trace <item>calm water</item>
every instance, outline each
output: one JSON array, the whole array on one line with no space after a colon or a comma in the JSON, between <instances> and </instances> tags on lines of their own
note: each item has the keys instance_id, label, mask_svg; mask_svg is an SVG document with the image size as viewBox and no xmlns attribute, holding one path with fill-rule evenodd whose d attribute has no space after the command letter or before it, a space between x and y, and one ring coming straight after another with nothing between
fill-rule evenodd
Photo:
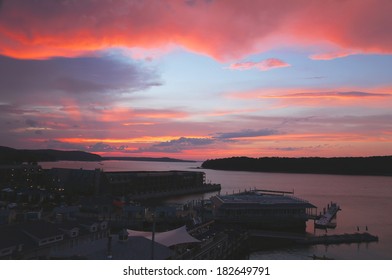
<instances>
[{"instance_id":1,"label":"calm water","mask_svg":"<svg viewBox=\"0 0 392 280\"><path fill-rule=\"evenodd\" d=\"M205 172L207 180L222 185L222 194L235 192L252 188L293 191L295 196L305 199L317 206L320 212L331 201L338 203L342 209L338 214L337 221L337 228L333 230L328 229L328 234L339 233L355 233L358 226L364 232L366 225L370 233L378 236L380 240L378 243L343 245L332 245L302 246L273 250L260 251L251 255L250 259L308 259L312 254L337 259L385 259L392 260L392 177L370 176L351 176L329 175L266 173L221 171L202 169L197 169ZM127 161L106 161L102 164L95 162L68 162L40 163L44 168L57 167L82 168L87 169L100 168L106 171L181 170L193 170L202 163L174 163ZM313 223L309 221L307 231L314 233ZM325 230L316 230L316 234L325 234ZM197 197L183 197L183 201ZM209 198L212 194L205 194L203 198Z\"/></svg>"}]
</instances>

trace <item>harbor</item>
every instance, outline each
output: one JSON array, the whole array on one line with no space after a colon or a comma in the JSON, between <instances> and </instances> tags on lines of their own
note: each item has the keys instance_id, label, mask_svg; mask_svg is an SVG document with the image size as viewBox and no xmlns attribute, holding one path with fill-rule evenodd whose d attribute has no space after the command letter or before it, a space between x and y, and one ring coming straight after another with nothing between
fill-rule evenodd
<instances>
[{"instance_id":1,"label":"harbor","mask_svg":"<svg viewBox=\"0 0 392 280\"><path fill-rule=\"evenodd\" d=\"M332 213L331 209L346 209L349 204L345 203L330 202L319 215L317 205L326 205L324 199L314 203L291 191L283 191L269 185L250 188L240 191L228 191L226 181L222 180L225 184L225 191L209 194L205 197L192 200L171 205L151 200L132 201L130 197L108 194L106 200L100 201L92 198L81 200L83 207L72 206L57 208L54 216L44 212L37 212L36 217L41 219L56 218L48 221L57 235L47 236L47 240L54 238L54 243L48 243L43 247L35 247L34 242L24 243L14 243L2 250L3 258L67 258L77 258L100 259L110 256L107 252L110 244L112 259L237 259L254 258L255 253L269 252L272 248L305 248L302 250L314 250L311 248L328 248L333 251L340 246L346 246L350 244L367 244L372 248L384 240L375 235L374 226L370 224L371 231L361 232L344 231L347 227L347 219L339 218L339 226L336 222L336 216L346 212L337 210L327 222L334 222L335 226L327 229L315 227L313 232L316 221L322 219L324 214ZM192 174L187 172L140 172L136 173L122 172L111 175L116 186L116 194L129 194L137 184L138 193L143 194L143 182L149 185L147 195L156 195L160 190L159 185L176 177L176 182L181 182L180 176L188 176ZM164 246L152 238L153 232L158 234L176 229L186 224L187 233L198 241ZM138 230L147 232L145 236L124 236L124 230ZM89 224L91 229L107 222L107 230L86 232L85 226ZM135 244L142 244L146 248L155 247L155 254L135 248ZM307 255L332 257L329 252L310 251ZM7 187L2 195L3 199L12 199L12 192ZM368 229L368 220L358 226L350 227L353 231L358 228L362 230ZM132 181L136 174L146 178L136 184ZM196 173L194 178L199 178L205 183L204 177ZM21 235L19 231L13 228L14 236ZM96 177L84 176L84 181ZM173 202L175 197L173 192L169 196ZM36 197L31 197L32 201L39 202ZM94 243L84 243L92 238ZM59 248L63 248L63 253L59 255ZM94 174L86 169L85 174ZM177 184L177 190L181 190L181 185ZM21 229L28 228L21 223ZM166 190L176 190L168 186ZM67 190L62 193L67 198ZM85 222L86 217L91 221ZM215 182L221 182L215 178Z\"/></svg>"},{"instance_id":2,"label":"harbor","mask_svg":"<svg viewBox=\"0 0 392 280\"><path fill-rule=\"evenodd\" d=\"M292 196L293 192L286 192L255 189L224 196L218 195L211 197L211 203L208 207L212 212L211 220L204 224L199 225L187 231L189 234L201 242L188 244L177 254L171 257L175 259L236 259L248 258L253 251L262 250L266 248L297 245L302 246L351 244L372 243L380 241L378 237L367 232L361 232L337 234L326 234L318 235L309 233L295 222L295 226L287 221L291 219L304 221L309 219L315 222L324 218L327 213L332 214L329 219L335 218L340 208L336 203L329 204L323 214L315 215L317 210L315 206L304 200ZM199 211L205 211L206 202L199 202ZM325 255L323 259L328 259Z\"/></svg>"}]
</instances>

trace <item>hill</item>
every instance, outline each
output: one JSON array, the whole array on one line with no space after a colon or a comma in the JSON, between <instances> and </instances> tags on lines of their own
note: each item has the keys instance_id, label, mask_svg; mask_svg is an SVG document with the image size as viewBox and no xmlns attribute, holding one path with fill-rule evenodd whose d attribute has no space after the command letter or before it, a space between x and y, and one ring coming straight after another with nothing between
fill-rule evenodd
<instances>
[{"instance_id":1,"label":"hill","mask_svg":"<svg viewBox=\"0 0 392 280\"><path fill-rule=\"evenodd\" d=\"M58 161L64 160L71 161L100 161L102 160L101 156L94 154L81 151L63 151L48 149L37 150L15 149L7 147L0 146L0 163L6 163L35 162Z\"/></svg>"},{"instance_id":2,"label":"hill","mask_svg":"<svg viewBox=\"0 0 392 280\"><path fill-rule=\"evenodd\" d=\"M194 162L196 161L178 159L166 157L155 158L153 157L103 157L102 160L110 160L129 161L145 161L164 162Z\"/></svg>"},{"instance_id":3,"label":"hill","mask_svg":"<svg viewBox=\"0 0 392 280\"><path fill-rule=\"evenodd\" d=\"M202 163L202 168L221 170L246 171L266 172L289 173L303 173L326 174L359 175L379 175L392 176L392 156L375 156L373 157L345 157L323 158L318 157L300 158L270 157L257 158L241 157L236 157L208 160Z\"/></svg>"}]
</instances>

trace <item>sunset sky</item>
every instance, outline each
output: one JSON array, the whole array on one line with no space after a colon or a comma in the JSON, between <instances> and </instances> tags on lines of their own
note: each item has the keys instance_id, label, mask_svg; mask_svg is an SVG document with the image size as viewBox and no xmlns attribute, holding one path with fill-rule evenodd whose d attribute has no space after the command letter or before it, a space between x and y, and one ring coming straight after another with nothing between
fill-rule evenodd
<instances>
[{"instance_id":1,"label":"sunset sky","mask_svg":"<svg viewBox=\"0 0 392 280\"><path fill-rule=\"evenodd\" d=\"M234 156L262 157L266 156L307 157L392 155L392 1L388 0L168 0L116 0L0 0L0 145L16 148L41 149L82 150L103 155L169 157L200 160Z\"/></svg>"}]
</instances>

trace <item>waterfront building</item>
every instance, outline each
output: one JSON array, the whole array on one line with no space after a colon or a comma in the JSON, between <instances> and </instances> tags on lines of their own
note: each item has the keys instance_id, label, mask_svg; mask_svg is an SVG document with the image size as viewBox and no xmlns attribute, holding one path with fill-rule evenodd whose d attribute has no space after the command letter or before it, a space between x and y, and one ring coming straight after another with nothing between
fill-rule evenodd
<instances>
[{"instance_id":1,"label":"waterfront building","mask_svg":"<svg viewBox=\"0 0 392 280\"><path fill-rule=\"evenodd\" d=\"M42 190L62 195L78 195L87 196L110 195L121 197L127 197L132 200L138 200L159 198L187 194L209 192L220 190L220 185L216 184L205 184L205 172L189 171L134 171L106 172L100 169L90 170L80 169L60 168L42 169L37 165L21 165L13 166L0 166L0 189L2 190L0 194L0 200L10 201L16 199L14 190L18 189L19 194L22 188L24 191L22 199L31 201L33 197L42 201L44 199ZM41 193L33 193L32 187L37 190L41 190ZM30 192L25 191L27 188Z\"/></svg>"},{"instance_id":2,"label":"waterfront building","mask_svg":"<svg viewBox=\"0 0 392 280\"><path fill-rule=\"evenodd\" d=\"M102 172L100 169L90 170L80 169L58 168L54 168L50 169L44 169L45 177L45 185L48 189L59 193L70 194L92 195L96 195L102 193L101 184Z\"/></svg>"},{"instance_id":3,"label":"waterfront building","mask_svg":"<svg viewBox=\"0 0 392 280\"><path fill-rule=\"evenodd\" d=\"M220 185L205 184L205 172L185 171L125 171L123 172L105 172L105 184L108 190L112 195L123 196L127 196L134 200L150 199L180 195L202 192L215 191L220 189Z\"/></svg>"},{"instance_id":4,"label":"waterfront building","mask_svg":"<svg viewBox=\"0 0 392 280\"><path fill-rule=\"evenodd\" d=\"M309 216L316 210L315 206L306 201L284 193L263 193L254 191L230 195L218 195L211 198L214 218L217 222L229 225L239 225L248 228L253 228L275 230L288 230L292 229L299 230L304 230Z\"/></svg>"},{"instance_id":5,"label":"waterfront building","mask_svg":"<svg viewBox=\"0 0 392 280\"><path fill-rule=\"evenodd\" d=\"M0 165L0 189L2 186L17 187L25 187L38 186L42 185L43 181L43 170L41 166L36 164L31 164L23 163L25 164Z\"/></svg>"},{"instance_id":6,"label":"waterfront building","mask_svg":"<svg viewBox=\"0 0 392 280\"><path fill-rule=\"evenodd\" d=\"M87 219L79 219L74 221L67 221L56 223L41 220L33 222L28 222L11 225L4 225L0 227L0 259L37 259L66 258L72 258L74 253L79 248L87 245L92 247L96 244L107 243L107 238L109 234L109 230L108 221L99 221Z\"/></svg>"}]
</instances>

